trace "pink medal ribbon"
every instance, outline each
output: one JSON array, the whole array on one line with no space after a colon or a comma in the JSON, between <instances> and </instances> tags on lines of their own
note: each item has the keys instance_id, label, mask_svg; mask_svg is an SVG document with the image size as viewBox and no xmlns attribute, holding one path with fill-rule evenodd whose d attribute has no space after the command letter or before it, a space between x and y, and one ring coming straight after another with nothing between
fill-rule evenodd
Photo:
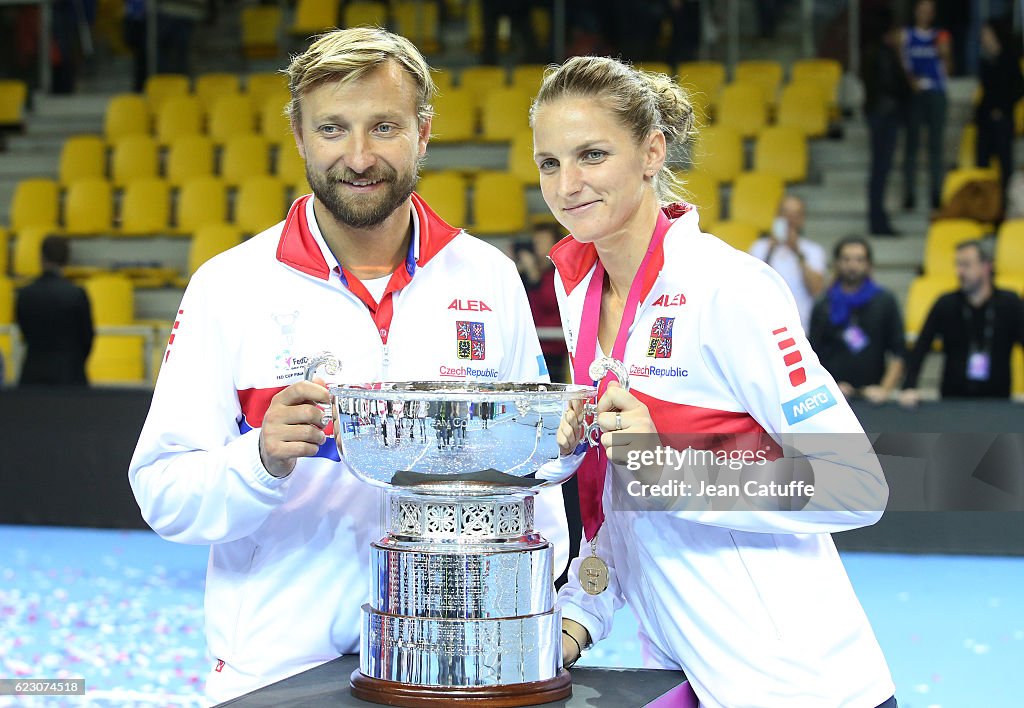
<instances>
[{"instance_id":1,"label":"pink medal ribbon","mask_svg":"<svg viewBox=\"0 0 1024 708\"><path fill-rule=\"evenodd\" d=\"M607 388L607 379L597 382L590 377L589 368L596 356L601 303L605 270L599 258L586 293L573 365L574 381L577 385L598 385L598 400ZM604 520L602 497L607 469L607 453L602 444L588 448L577 473L581 514L586 540L590 541L595 537ZM660 209L656 226L646 253L631 284L611 354L612 359L623 361L629 330L641 300L644 276L653 255L659 249L672 222Z\"/></svg>"}]
</instances>

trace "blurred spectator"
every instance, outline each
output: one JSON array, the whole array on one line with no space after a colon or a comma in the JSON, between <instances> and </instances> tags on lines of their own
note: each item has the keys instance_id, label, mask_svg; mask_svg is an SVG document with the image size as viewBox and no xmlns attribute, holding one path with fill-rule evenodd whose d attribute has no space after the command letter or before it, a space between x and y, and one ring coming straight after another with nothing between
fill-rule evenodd
<instances>
[{"instance_id":1,"label":"blurred spectator","mask_svg":"<svg viewBox=\"0 0 1024 708\"><path fill-rule=\"evenodd\" d=\"M805 205L802 199L793 195L787 195L782 201L770 236L758 239L750 248L750 253L774 268L789 286L795 299L805 331L809 326L811 313L815 299L824 289L827 260L825 251L819 244L804 238L805 214Z\"/></svg>"},{"instance_id":2,"label":"blurred spectator","mask_svg":"<svg viewBox=\"0 0 1024 708\"><path fill-rule=\"evenodd\" d=\"M904 166L904 209L913 210L916 205L917 156L921 129L926 127L928 134L929 186L932 209L940 207L943 174L943 140L947 111L947 80L951 67L950 35L947 31L934 27L935 9L934 0L917 0L914 9L914 25L904 29L902 42L904 62L911 77L913 91L907 125Z\"/></svg>"},{"instance_id":3,"label":"blurred spectator","mask_svg":"<svg viewBox=\"0 0 1024 708\"><path fill-rule=\"evenodd\" d=\"M980 35L982 53L980 70L981 98L976 107L974 118L977 128L976 153L976 165L987 168L993 155L998 159L1001 172L1001 190L1004 197L1014 166L1013 154L1014 132L1014 106L1024 95L1024 76L1021 71L1019 53L1013 40L1011 27L1006 20L988 20L982 27Z\"/></svg>"},{"instance_id":4,"label":"blurred spectator","mask_svg":"<svg viewBox=\"0 0 1024 708\"><path fill-rule=\"evenodd\" d=\"M552 60L550 48L542 48L532 25L531 11L534 6L550 7L550 3L539 3L535 0L482 0L483 41L482 45L481 64L498 65L498 26L502 17L506 17L510 24L513 46L524 48L523 56L518 60L522 63L544 63Z\"/></svg>"},{"instance_id":5,"label":"blurred spectator","mask_svg":"<svg viewBox=\"0 0 1024 708\"><path fill-rule=\"evenodd\" d=\"M123 29L123 40L131 52L133 60L133 92L142 93L148 73L147 62L146 21L146 0L125 0L124 6Z\"/></svg>"},{"instance_id":6,"label":"blurred spectator","mask_svg":"<svg viewBox=\"0 0 1024 708\"><path fill-rule=\"evenodd\" d=\"M773 38L775 35L779 18L781 0L756 0L758 21L758 27L759 33L762 38Z\"/></svg>"},{"instance_id":7,"label":"blurred spectator","mask_svg":"<svg viewBox=\"0 0 1024 708\"><path fill-rule=\"evenodd\" d=\"M69 261L69 247L66 239L58 236L49 236L43 240L41 250L43 273L37 280L19 290L16 305L16 319L26 346L26 353L20 376L20 385L86 385L85 364L91 349L94 332L89 300L84 290L64 278L62 271Z\"/></svg>"},{"instance_id":8,"label":"blurred spectator","mask_svg":"<svg viewBox=\"0 0 1024 708\"><path fill-rule=\"evenodd\" d=\"M838 242L834 250L835 280L824 296L817 301L812 312L809 340L821 362L834 378L847 398L860 395L874 403L881 403L889 399L903 375L905 352L903 322L897 301L892 294L875 283L871 277L873 261L871 247L866 239L859 237L847 237Z\"/></svg>"},{"instance_id":9,"label":"blurred spectator","mask_svg":"<svg viewBox=\"0 0 1024 708\"><path fill-rule=\"evenodd\" d=\"M158 73L169 73L190 74L190 57L192 35L196 24L206 16L207 8L207 0L158 0L157 35L158 48L157 69Z\"/></svg>"},{"instance_id":10,"label":"blurred spectator","mask_svg":"<svg viewBox=\"0 0 1024 708\"><path fill-rule=\"evenodd\" d=\"M534 226L531 242L517 244L515 251L515 260L525 287L536 327L562 327L554 289L554 269L548 255L563 234L556 223L541 223ZM541 338L541 347L551 380L557 382L567 380L567 351L562 336L549 339Z\"/></svg>"},{"instance_id":11,"label":"blurred spectator","mask_svg":"<svg viewBox=\"0 0 1024 708\"><path fill-rule=\"evenodd\" d=\"M667 0L666 5L672 29L672 36L668 49L667 62L672 66L682 62L697 61L700 57L703 22L701 0Z\"/></svg>"},{"instance_id":12,"label":"blurred spectator","mask_svg":"<svg viewBox=\"0 0 1024 708\"><path fill-rule=\"evenodd\" d=\"M936 336L941 337L944 354L944 365L940 392L942 397L1007 398L1010 394L1010 355L1015 342L1024 342L1024 307L1018 294L993 287L992 258L981 241L967 241L956 246L956 269L961 289L942 295L934 304L908 358L904 389L900 395L900 403L908 407L917 405L921 396L916 388L921 365Z\"/></svg>"},{"instance_id":13,"label":"blurred spectator","mask_svg":"<svg viewBox=\"0 0 1024 708\"><path fill-rule=\"evenodd\" d=\"M870 233L877 235L896 235L885 209L886 184L893 160L900 127L906 123L911 87L899 52L901 32L888 15L887 21L882 21L880 33L868 43L864 54L863 77L865 92L864 110L870 133L871 164L868 188L869 213L868 217Z\"/></svg>"}]
</instances>

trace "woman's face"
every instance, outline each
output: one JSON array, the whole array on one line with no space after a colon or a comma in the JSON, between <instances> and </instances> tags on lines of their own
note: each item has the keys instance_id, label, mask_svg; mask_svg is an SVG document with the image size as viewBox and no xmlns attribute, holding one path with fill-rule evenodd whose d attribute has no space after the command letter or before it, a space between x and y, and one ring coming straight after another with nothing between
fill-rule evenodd
<instances>
[{"instance_id":1,"label":"woman's face","mask_svg":"<svg viewBox=\"0 0 1024 708\"><path fill-rule=\"evenodd\" d=\"M593 98L563 97L539 106L534 117L534 157L540 173L540 184L546 204L557 220L580 242L595 242L611 236L627 234L645 203L657 204L652 181L665 160L665 143L663 133L655 130L637 146L629 131L610 110Z\"/></svg>"}]
</instances>

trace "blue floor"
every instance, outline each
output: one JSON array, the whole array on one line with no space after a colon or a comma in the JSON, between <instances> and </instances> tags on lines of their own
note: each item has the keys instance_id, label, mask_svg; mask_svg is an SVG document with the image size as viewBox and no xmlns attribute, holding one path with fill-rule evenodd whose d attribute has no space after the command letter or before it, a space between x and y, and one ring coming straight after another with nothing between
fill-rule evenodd
<instances>
[{"instance_id":1,"label":"blue floor","mask_svg":"<svg viewBox=\"0 0 1024 708\"><path fill-rule=\"evenodd\" d=\"M89 690L85 698L19 700L0 705L199 706L203 680L209 668L202 633L202 588L207 549L166 542L147 532L0 526L0 677L84 677ZM1015 708L1022 705L1018 675L1024 667L1024 558L896 555L849 553L842 558L885 652L895 679L901 708ZM639 654L631 612L620 612L612 638L591 650L585 660L589 665L636 666Z\"/></svg>"}]
</instances>

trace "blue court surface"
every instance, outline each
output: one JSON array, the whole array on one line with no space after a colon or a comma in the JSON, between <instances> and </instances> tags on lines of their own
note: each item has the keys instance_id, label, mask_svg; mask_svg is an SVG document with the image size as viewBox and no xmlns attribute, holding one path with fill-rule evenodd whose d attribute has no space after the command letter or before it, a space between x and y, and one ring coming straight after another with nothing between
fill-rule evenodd
<instances>
[{"instance_id":1,"label":"blue court surface","mask_svg":"<svg viewBox=\"0 0 1024 708\"><path fill-rule=\"evenodd\" d=\"M203 580L208 549L166 542L150 532L34 527L0 526L0 677L85 678L88 694L76 698L0 699L0 705L37 706L198 706L208 665L202 630ZM842 555L849 574L886 655L895 678L901 708L1016 708L1022 704L1020 675L1024 665L1024 558L902 555L849 553ZM639 652L633 615L626 609L620 612L612 637L589 651L585 664L608 666L638 666Z\"/></svg>"}]
</instances>

